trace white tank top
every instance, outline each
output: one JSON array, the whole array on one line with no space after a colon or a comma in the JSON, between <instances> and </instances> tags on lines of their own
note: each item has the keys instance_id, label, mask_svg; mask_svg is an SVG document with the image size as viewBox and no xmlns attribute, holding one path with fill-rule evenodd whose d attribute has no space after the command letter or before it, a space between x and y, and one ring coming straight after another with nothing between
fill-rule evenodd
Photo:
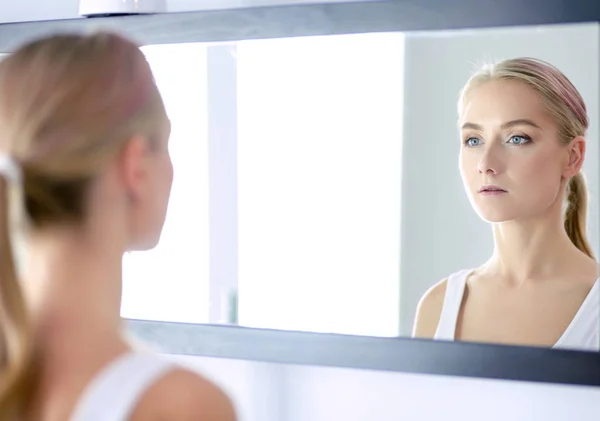
<instances>
[{"instance_id":1,"label":"white tank top","mask_svg":"<svg viewBox=\"0 0 600 421\"><path fill-rule=\"evenodd\" d=\"M553 348L561 348L591 351L600 351L600 277L595 283L568 327ZM460 271L451 275L447 280L443 306L434 339L447 340L454 340L457 322L468 276L473 271L469 269Z\"/></svg>"},{"instance_id":2,"label":"white tank top","mask_svg":"<svg viewBox=\"0 0 600 421\"><path fill-rule=\"evenodd\" d=\"M71 416L69 421L126 421L130 418L146 391L162 377L175 368L175 363L167 360L156 354L132 353L122 355L108 365L96 375L89 385L85 388Z\"/></svg>"}]
</instances>

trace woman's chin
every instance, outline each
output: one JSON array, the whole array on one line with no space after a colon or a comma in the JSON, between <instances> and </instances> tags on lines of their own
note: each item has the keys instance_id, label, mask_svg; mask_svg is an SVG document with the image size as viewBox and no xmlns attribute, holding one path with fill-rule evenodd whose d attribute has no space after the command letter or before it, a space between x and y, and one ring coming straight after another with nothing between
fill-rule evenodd
<instances>
[{"instance_id":1,"label":"woman's chin","mask_svg":"<svg viewBox=\"0 0 600 421\"><path fill-rule=\"evenodd\" d=\"M148 251L154 249L158 245L160 238L160 232L158 235L154 234L155 235L150 235L146 237L138 239L133 243L132 243L128 249L128 251L137 251L135 252L144 251Z\"/></svg>"},{"instance_id":2,"label":"woman's chin","mask_svg":"<svg viewBox=\"0 0 600 421\"><path fill-rule=\"evenodd\" d=\"M518 219L518 215L513 211L494 209L493 210L487 209L484 210L480 209L476 212L482 220L486 222L491 224L507 222Z\"/></svg>"}]
</instances>

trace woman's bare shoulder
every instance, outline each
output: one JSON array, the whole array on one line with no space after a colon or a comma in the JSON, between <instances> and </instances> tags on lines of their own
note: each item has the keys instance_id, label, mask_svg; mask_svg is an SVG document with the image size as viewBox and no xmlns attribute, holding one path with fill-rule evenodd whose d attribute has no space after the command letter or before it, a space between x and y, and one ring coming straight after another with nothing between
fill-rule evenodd
<instances>
[{"instance_id":1,"label":"woman's bare shoulder","mask_svg":"<svg viewBox=\"0 0 600 421\"><path fill-rule=\"evenodd\" d=\"M177 368L168 374L149 389L142 399L131 419L133 421L160 421L164 420L175 421L236 421L237 417L232 401L223 390L212 382L196 372L182 368Z\"/></svg>"},{"instance_id":2,"label":"woman's bare shoulder","mask_svg":"<svg viewBox=\"0 0 600 421\"><path fill-rule=\"evenodd\" d=\"M427 290L420 300L417 308L413 333L413 337L428 338L433 338L437 329L443 306L447 283L447 279L444 279L431 287Z\"/></svg>"}]
</instances>

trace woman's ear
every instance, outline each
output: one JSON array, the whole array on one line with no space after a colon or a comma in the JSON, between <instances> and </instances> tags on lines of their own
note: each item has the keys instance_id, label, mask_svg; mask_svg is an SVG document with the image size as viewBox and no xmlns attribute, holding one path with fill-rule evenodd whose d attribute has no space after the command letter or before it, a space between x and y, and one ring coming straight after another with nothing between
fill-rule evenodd
<instances>
[{"instance_id":1,"label":"woman's ear","mask_svg":"<svg viewBox=\"0 0 600 421\"><path fill-rule=\"evenodd\" d=\"M120 162L120 172L125 189L131 201L137 201L146 189L146 185L149 178L149 172L148 157L149 147L147 139L142 136L134 136L126 144L122 151Z\"/></svg>"},{"instance_id":2,"label":"woman's ear","mask_svg":"<svg viewBox=\"0 0 600 421\"><path fill-rule=\"evenodd\" d=\"M563 169L563 177L568 179L576 175L580 171L584 161L586 149L586 142L584 138L580 136L573 139L570 143L567 148L568 156L568 161L566 165Z\"/></svg>"}]
</instances>

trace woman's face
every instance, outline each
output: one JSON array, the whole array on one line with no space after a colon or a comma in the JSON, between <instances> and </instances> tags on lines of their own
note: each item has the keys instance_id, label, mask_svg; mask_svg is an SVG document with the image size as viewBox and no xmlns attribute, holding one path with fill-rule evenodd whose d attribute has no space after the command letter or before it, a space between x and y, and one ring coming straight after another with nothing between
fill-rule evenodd
<instances>
[{"instance_id":1,"label":"woman's face","mask_svg":"<svg viewBox=\"0 0 600 421\"><path fill-rule=\"evenodd\" d=\"M552 117L547 113L539 96L532 88L518 81L499 80L487 82L472 89L465 98L459 122L461 143L460 156L460 170L464 185L472 205L481 218L489 222L502 222L539 216L553 209L561 209L564 192L565 178L575 175L581 165L577 160L582 161L585 144L563 146L559 141L557 128Z\"/></svg>"},{"instance_id":2,"label":"woman's face","mask_svg":"<svg viewBox=\"0 0 600 421\"><path fill-rule=\"evenodd\" d=\"M125 158L121 160L124 164L123 172L127 183L128 204L130 227L129 251L149 250L158 244L165 221L173 179L173 167L169 151L170 123L166 116L161 119L160 129L151 142L144 138L134 137L124 152Z\"/></svg>"},{"instance_id":3,"label":"woman's face","mask_svg":"<svg viewBox=\"0 0 600 421\"><path fill-rule=\"evenodd\" d=\"M150 179L148 185L147 194L143 202L143 209L138 218L138 223L142 224L142 228L139 232L143 233L141 241L141 249L147 249L152 248L157 245L165 222L174 173L169 148L169 141L171 130L171 123L166 117L157 138L157 147L149 154L148 159L149 170L148 173Z\"/></svg>"}]
</instances>

